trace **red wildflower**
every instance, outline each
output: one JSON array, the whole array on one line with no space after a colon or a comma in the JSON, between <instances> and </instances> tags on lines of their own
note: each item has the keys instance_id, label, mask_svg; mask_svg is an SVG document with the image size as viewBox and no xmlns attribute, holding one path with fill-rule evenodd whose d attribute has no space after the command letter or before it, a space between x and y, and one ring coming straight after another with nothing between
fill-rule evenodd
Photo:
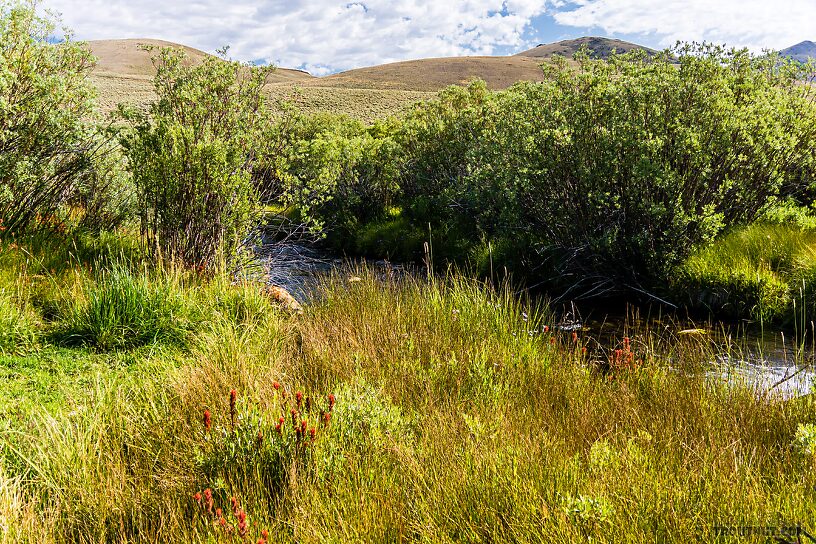
<instances>
[{"instance_id":1,"label":"red wildflower","mask_svg":"<svg viewBox=\"0 0 816 544\"><path fill-rule=\"evenodd\" d=\"M200 504L202 499L202 496L200 492L196 492L193 496L194 500Z\"/></svg>"},{"instance_id":2,"label":"red wildflower","mask_svg":"<svg viewBox=\"0 0 816 544\"><path fill-rule=\"evenodd\" d=\"M549 326L545 326L547 325L543 326L542 331L545 333L549 332L550 329Z\"/></svg>"},{"instance_id":3,"label":"red wildflower","mask_svg":"<svg viewBox=\"0 0 816 544\"><path fill-rule=\"evenodd\" d=\"M211 428L211 415L209 410L205 409L203 416L203 422L205 430L205 432L209 432Z\"/></svg>"},{"instance_id":4,"label":"red wildflower","mask_svg":"<svg viewBox=\"0 0 816 544\"><path fill-rule=\"evenodd\" d=\"M238 531L239 535L243 538L245 537L248 531L248 523L246 519L246 514L242 509L237 513L238 523Z\"/></svg>"},{"instance_id":5,"label":"red wildflower","mask_svg":"<svg viewBox=\"0 0 816 544\"><path fill-rule=\"evenodd\" d=\"M268 539L268 531L265 529L263 529L261 535L262 533L262 538L267 539Z\"/></svg>"},{"instance_id":6,"label":"red wildflower","mask_svg":"<svg viewBox=\"0 0 816 544\"><path fill-rule=\"evenodd\" d=\"M550 344L554 344L553 345L556 343L556 339L554 336L550 338Z\"/></svg>"},{"instance_id":7,"label":"red wildflower","mask_svg":"<svg viewBox=\"0 0 816 544\"><path fill-rule=\"evenodd\" d=\"M275 390L279 390L280 388L280 383L276 381L273 381L273 387Z\"/></svg>"},{"instance_id":8,"label":"red wildflower","mask_svg":"<svg viewBox=\"0 0 816 544\"><path fill-rule=\"evenodd\" d=\"M329 411L331 411L336 401L335 396L334 394L330 394L328 395L329 407Z\"/></svg>"},{"instance_id":9,"label":"red wildflower","mask_svg":"<svg viewBox=\"0 0 816 544\"><path fill-rule=\"evenodd\" d=\"M308 424L307 420L303 419L301 423L301 430L304 434L305 433L308 426Z\"/></svg>"},{"instance_id":10,"label":"red wildflower","mask_svg":"<svg viewBox=\"0 0 816 544\"><path fill-rule=\"evenodd\" d=\"M316 430L313 426L309 431L310 436L312 440L314 440L316 436Z\"/></svg>"},{"instance_id":11,"label":"red wildflower","mask_svg":"<svg viewBox=\"0 0 816 544\"><path fill-rule=\"evenodd\" d=\"M323 419L324 423L327 424L329 423L331 416L331 412L328 412L324 414Z\"/></svg>"},{"instance_id":12,"label":"red wildflower","mask_svg":"<svg viewBox=\"0 0 816 544\"><path fill-rule=\"evenodd\" d=\"M303 397L303 393L301 391L297 391L295 395L297 404L300 409Z\"/></svg>"},{"instance_id":13,"label":"red wildflower","mask_svg":"<svg viewBox=\"0 0 816 544\"><path fill-rule=\"evenodd\" d=\"M206 488L203 493L206 508L208 513L212 513L214 503L212 495L212 492L210 488Z\"/></svg>"},{"instance_id":14,"label":"red wildflower","mask_svg":"<svg viewBox=\"0 0 816 544\"><path fill-rule=\"evenodd\" d=\"M217 519L218 518L222 518L223 516L222 510L221 508L217 508L215 514Z\"/></svg>"},{"instance_id":15,"label":"red wildflower","mask_svg":"<svg viewBox=\"0 0 816 544\"><path fill-rule=\"evenodd\" d=\"M572 332L572 340L573 342L577 342L578 340L578 336L577 332Z\"/></svg>"}]
</instances>

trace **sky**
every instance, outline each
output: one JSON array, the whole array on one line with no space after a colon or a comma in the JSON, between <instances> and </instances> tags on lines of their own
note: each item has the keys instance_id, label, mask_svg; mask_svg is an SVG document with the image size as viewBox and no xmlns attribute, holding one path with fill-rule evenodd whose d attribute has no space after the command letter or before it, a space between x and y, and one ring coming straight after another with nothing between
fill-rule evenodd
<instances>
[{"instance_id":1,"label":"sky","mask_svg":"<svg viewBox=\"0 0 816 544\"><path fill-rule=\"evenodd\" d=\"M816 0L407 0L403 1L371 0L347 1L317 0L41 0L40 7L60 14L64 25L73 30L75 39L158 38L213 52L228 44L231 59L303 69L317 76L353 68L419 58L470 55L507 55L544 43L585 36L609 36L663 49L679 41L707 41L760 51L766 48L781 49L805 40L816 41Z\"/></svg>"}]
</instances>

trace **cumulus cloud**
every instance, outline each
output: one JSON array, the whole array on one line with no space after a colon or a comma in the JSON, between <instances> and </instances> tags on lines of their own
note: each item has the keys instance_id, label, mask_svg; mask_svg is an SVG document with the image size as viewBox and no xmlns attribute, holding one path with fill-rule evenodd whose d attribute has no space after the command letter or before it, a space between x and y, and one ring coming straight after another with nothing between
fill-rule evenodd
<instances>
[{"instance_id":1,"label":"cumulus cloud","mask_svg":"<svg viewBox=\"0 0 816 544\"><path fill-rule=\"evenodd\" d=\"M658 2L654 0L577 0L561 8L553 17L560 24L575 27L602 29L607 34L625 34L646 36L663 46L673 45L675 41L708 41L760 51L765 48L781 49L804 40L816 40L816 0L665 0Z\"/></svg>"},{"instance_id":2,"label":"cumulus cloud","mask_svg":"<svg viewBox=\"0 0 816 544\"><path fill-rule=\"evenodd\" d=\"M436 0L351 0L234 0L227 2L212 0L194 0L183 2L159 0L45 0L44 7L61 13L64 24L74 30L77 38L86 40L117 38L159 38L184 44L211 52L229 44L231 57L242 60L261 60L285 67L299 67L318 75L340 70L414 58L468 55L489 55L501 48L520 48L527 45L524 38L532 19L545 11L545 0L462 0L443 2Z\"/></svg>"}]
</instances>

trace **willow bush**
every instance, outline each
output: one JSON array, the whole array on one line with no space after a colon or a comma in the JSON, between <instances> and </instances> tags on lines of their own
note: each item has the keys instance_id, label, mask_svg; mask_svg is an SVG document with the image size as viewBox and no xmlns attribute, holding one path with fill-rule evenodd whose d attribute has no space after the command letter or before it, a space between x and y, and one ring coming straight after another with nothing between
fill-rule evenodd
<instances>
[{"instance_id":1,"label":"willow bush","mask_svg":"<svg viewBox=\"0 0 816 544\"><path fill-rule=\"evenodd\" d=\"M211 56L195 66L187 62L182 51L165 48L158 51L153 60L157 71L154 83L158 99L145 111L121 110L131 127L121 139L138 192L142 232L153 252L189 265L209 268L230 260L257 218L259 196L251 178L257 136L267 120L265 99L262 90L272 67L253 67Z\"/></svg>"},{"instance_id":2,"label":"willow bush","mask_svg":"<svg viewBox=\"0 0 816 544\"><path fill-rule=\"evenodd\" d=\"M84 213L83 224L91 227L108 226L121 220L123 206L116 211L106 204L110 201L121 203L128 196L117 170L109 158L114 149L105 133L98 128L95 110L95 92L87 77L93 66L94 58L81 42L75 42L67 30L55 44L58 20L50 16L38 16L34 1L12 2L0 0L0 218L5 234L29 232L57 226L63 228L68 206Z\"/></svg>"},{"instance_id":3,"label":"willow bush","mask_svg":"<svg viewBox=\"0 0 816 544\"><path fill-rule=\"evenodd\" d=\"M521 84L497 98L495 120L484 133L477 170L469 178L472 191L507 195L486 226L506 235L514 230L528 234L535 250L551 256L558 276L584 279L581 292L611 288L653 286L665 280L692 249L710 241L726 227L754 222L784 193L802 193L815 179L816 106L808 96L809 88L796 82L802 74L798 65L784 63L774 55L755 57L746 52L705 45L687 45L675 52L651 57L641 53L611 56L608 63L577 55L578 69L558 60L545 67L544 84Z\"/></svg>"},{"instance_id":4,"label":"willow bush","mask_svg":"<svg viewBox=\"0 0 816 544\"><path fill-rule=\"evenodd\" d=\"M384 211L397 210L396 219L379 230L386 235L392 225L401 224L403 233L432 230L439 256L463 261L483 253L487 241L504 255L492 255L532 281L543 281L573 297L630 292L659 292L684 258L729 227L751 223L783 201L801 205L813 191L816 169L816 111L811 86L801 83L809 68L770 55L754 56L745 51L695 43L656 55L634 52L595 61L583 50L571 64L559 57L544 65L544 82L520 82L506 91L490 92L482 82L446 89L433 101L418 104L397 119L359 131L352 137L325 129L318 137L300 141L295 186L308 191L301 205L327 224L348 222L358 228L349 235L372 238L371 225L378 225ZM371 191L380 181L362 176L357 164L380 163L392 184L387 194ZM362 196L370 209L382 211L378 217L341 204ZM363 137L390 144L378 146L368 140L348 151L353 138ZM308 205L317 192L321 206Z\"/></svg>"}]
</instances>

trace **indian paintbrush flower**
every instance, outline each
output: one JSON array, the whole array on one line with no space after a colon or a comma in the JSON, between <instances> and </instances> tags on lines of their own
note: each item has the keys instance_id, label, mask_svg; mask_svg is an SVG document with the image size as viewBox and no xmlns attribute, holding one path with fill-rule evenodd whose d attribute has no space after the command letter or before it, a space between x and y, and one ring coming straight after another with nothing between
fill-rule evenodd
<instances>
[{"instance_id":1,"label":"indian paintbrush flower","mask_svg":"<svg viewBox=\"0 0 816 544\"><path fill-rule=\"evenodd\" d=\"M210 431L211 427L211 415L209 410L205 408L203 416L203 423L205 431L205 433Z\"/></svg>"}]
</instances>

